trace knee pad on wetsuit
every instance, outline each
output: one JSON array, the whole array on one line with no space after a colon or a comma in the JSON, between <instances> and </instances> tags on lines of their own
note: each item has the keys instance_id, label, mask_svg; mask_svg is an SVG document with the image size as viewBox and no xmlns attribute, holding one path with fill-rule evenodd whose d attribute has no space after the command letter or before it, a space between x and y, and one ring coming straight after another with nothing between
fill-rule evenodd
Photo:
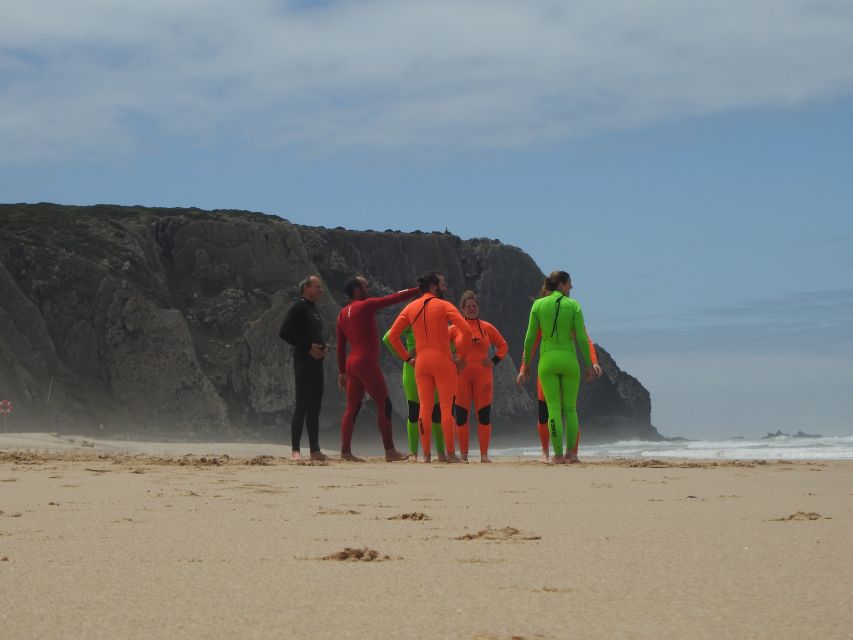
<instances>
[{"instance_id":1,"label":"knee pad on wetsuit","mask_svg":"<svg viewBox=\"0 0 853 640\"><path fill-rule=\"evenodd\" d=\"M544 424L548 422L548 410L546 402L543 400L538 400L538 421L540 424Z\"/></svg>"},{"instance_id":2,"label":"knee pad on wetsuit","mask_svg":"<svg viewBox=\"0 0 853 640\"><path fill-rule=\"evenodd\" d=\"M486 407L481 408L478 412L478 420L480 424L485 425L490 425L490 419L491 405L487 405Z\"/></svg>"},{"instance_id":3,"label":"knee pad on wetsuit","mask_svg":"<svg viewBox=\"0 0 853 640\"><path fill-rule=\"evenodd\" d=\"M431 418L433 423L441 423L441 411L439 403L435 403L433 407L432 414Z\"/></svg>"},{"instance_id":4,"label":"knee pad on wetsuit","mask_svg":"<svg viewBox=\"0 0 853 640\"><path fill-rule=\"evenodd\" d=\"M454 405L454 413L456 420L457 426L465 426L468 422L468 417L469 413L468 410L458 405Z\"/></svg>"},{"instance_id":5,"label":"knee pad on wetsuit","mask_svg":"<svg viewBox=\"0 0 853 640\"><path fill-rule=\"evenodd\" d=\"M385 418L390 419L392 415L392 404L390 398L391 397L386 397L385 400Z\"/></svg>"},{"instance_id":6,"label":"knee pad on wetsuit","mask_svg":"<svg viewBox=\"0 0 853 640\"><path fill-rule=\"evenodd\" d=\"M418 402L408 401L408 421L413 423L417 423L419 415L420 405Z\"/></svg>"}]
</instances>

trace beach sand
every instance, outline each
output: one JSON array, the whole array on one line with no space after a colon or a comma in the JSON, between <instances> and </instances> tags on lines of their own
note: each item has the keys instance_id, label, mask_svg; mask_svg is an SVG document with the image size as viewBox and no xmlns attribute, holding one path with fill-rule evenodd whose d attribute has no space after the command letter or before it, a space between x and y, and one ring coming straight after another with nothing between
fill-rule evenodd
<instances>
[{"instance_id":1,"label":"beach sand","mask_svg":"<svg viewBox=\"0 0 853 640\"><path fill-rule=\"evenodd\" d=\"M640 460L591 460L569 467L547 466L528 460L498 459L493 465L387 464L373 457L366 463L295 464L284 458L290 449L271 445L126 443L63 438L46 434L6 434L0 436L0 628L1 638L470 638L850 638L853 631L853 462L684 462Z\"/></svg>"}]
</instances>

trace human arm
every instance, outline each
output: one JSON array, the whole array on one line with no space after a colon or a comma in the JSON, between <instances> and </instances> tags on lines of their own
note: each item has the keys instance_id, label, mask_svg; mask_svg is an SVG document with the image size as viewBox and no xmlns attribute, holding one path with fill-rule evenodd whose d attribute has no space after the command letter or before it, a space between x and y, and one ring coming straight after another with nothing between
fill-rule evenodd
<instances>
[{"instance_id":1,"label":"human arm","mask_svg":"<svg viewBox=\"0 0 853 640\"><path fill-rule=\"evenodd\" d=\"M603 374L603 370L599 364L595 345L590 336L588 334L589 348L591 357L592 367L586 371L586 375L587 381L591 381L596 378L600 378Z\"/></svg>"},{"instance_id":2,"label":"human arm","mask_svg":"<svg viewBox=\"0 0 853 640\"><path fill-rule=\"evenodd\" d=\"M383 338L383 341L390 350L398 357L402 360L407 362L411 360L413 356L403 345L401 341L401 337L406 328L410 326L410 321L404 309L397 317L389 330Z\"/></svg>"},{"instance_id":3,"label":"human arm","mask_svg":"<svg viewBox=\"0 0 853 640\"><path fill-rule=\"evenodd\" d=\"M485 329L489 337L491 344L495 349L495 353L491 359L491 363L496 366L508 353L508 345L505 339L495 326L489 323L484 323Z\"/></svg>"},{"instance_id":4,"label":"human arm","mask_svg":"<svg viewBox=\"0 0 853 640\"><path fill-rule=\"evenodd\" d=\"M524 342L524 349L520 371L518 378L518 382L526 382L529 378L529 363L531 359L534 344L537 340L540 326L537 311L537 305L535 302L530 313L529 320Z\"/></svg>"},{"instance_id":5,"label":"human arm","mask_svg":"<svg viewBox=\"0 0 853 640\"><path fill-rule=\"evenodd\" d=\"M363 303L366 307L373 310L377 310L415 298L420 292L418 287L403 290L381 297L364 299Z\"/></svg>"},{"instance_id":6,"label":"human arm","mask_svg":"<svg viewBox=\"0 0 853 640\"><path fill-rule=\"evenodd\" d=\"M297 301L288 309L279 331L279 337L294 347L299 347L305 350L306 352L310 350L312 345L309 333L306 329L305 306Z\"/></svg>"},{"instance_id":7,"label":"human arm","mask_svg":"<svg viewBox=\"0 0 853 640\"><path fill-rule=\"evenodd\" d=\"M342 326L340 316L336 323L336 339L337 361L339 370L339 374L346 374L346 364L347 352L346 348L348 343L348 338Z\"/></svg>"},{"instance_id":8,"label":"human arm","mask_svg":"<svg viewBox=\"0 0 853 640\"><path fill-rule=\"evenodd\" d=\"M592 354L594 350L592 342L587 333L584 321L583 313L580 304L576 302L576 310L574 320L574 328L581 357L586 367L591 369L593 365Z\"/></svg>"},{"instance_id":9,"label":"human arm","mask_svg":"<svg viewBox=\"0 0 853 640\"><path fill-rule=\"evenodd\" d=\"M471 343L472 333L470 327L456 307L449 303L445 303L445 312L447 320L455 329L453 342L456 347L456 352L459 359L464 360L467 355L468 347Z\"/></svg>"}]
</instances>

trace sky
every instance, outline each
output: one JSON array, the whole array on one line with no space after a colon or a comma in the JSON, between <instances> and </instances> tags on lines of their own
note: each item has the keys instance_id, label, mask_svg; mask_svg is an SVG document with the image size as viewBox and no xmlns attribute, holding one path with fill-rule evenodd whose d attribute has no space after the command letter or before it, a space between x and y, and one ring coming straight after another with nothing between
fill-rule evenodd
<instances>
[{"instance_id":1,"label":"sky","mask_svg":"<svg viewBox=\"0 0 853 640\"><path fill-rule=\"evenodd\" d=\"M652 393L652 422L666 435L696 438L755 437L773 431L853 435L853 2L833 0L581 2L538 0L245 0L150 0L146 2L33 0L4 7L0 28L0 202L44 202L246 209L279 215L296 223L356 229L449 230L463 238L492 237L528 252L543 271L569 270L592 337Z\"/></svg>"}]
</instances>

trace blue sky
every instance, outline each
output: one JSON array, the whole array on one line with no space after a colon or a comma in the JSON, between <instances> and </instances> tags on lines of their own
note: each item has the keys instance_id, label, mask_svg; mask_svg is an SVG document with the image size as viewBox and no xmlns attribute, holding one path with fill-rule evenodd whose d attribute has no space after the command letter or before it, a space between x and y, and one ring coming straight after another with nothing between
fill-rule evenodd
<instances>
[{"instance_id":1,"label":"blue sky","mask_svg":"<svg viewBox=\"0 0 853 640\"><path fill-rule=\"evenodd\" d=\"M0 29L0 201L238 208L278 214L298 223L363 229L444 230L468 237L487 236L524 248L546 272L559 267L571 271L592 335L651 390L654 422L664 433L692 437L756 436L771 430L853 434L853 4L832 0L692 3L672 0L598 3L492 0L261 2L152 1L138 6L100 0L66 3L35 0L5 9Z\"/></svg>"}]
</instances>

